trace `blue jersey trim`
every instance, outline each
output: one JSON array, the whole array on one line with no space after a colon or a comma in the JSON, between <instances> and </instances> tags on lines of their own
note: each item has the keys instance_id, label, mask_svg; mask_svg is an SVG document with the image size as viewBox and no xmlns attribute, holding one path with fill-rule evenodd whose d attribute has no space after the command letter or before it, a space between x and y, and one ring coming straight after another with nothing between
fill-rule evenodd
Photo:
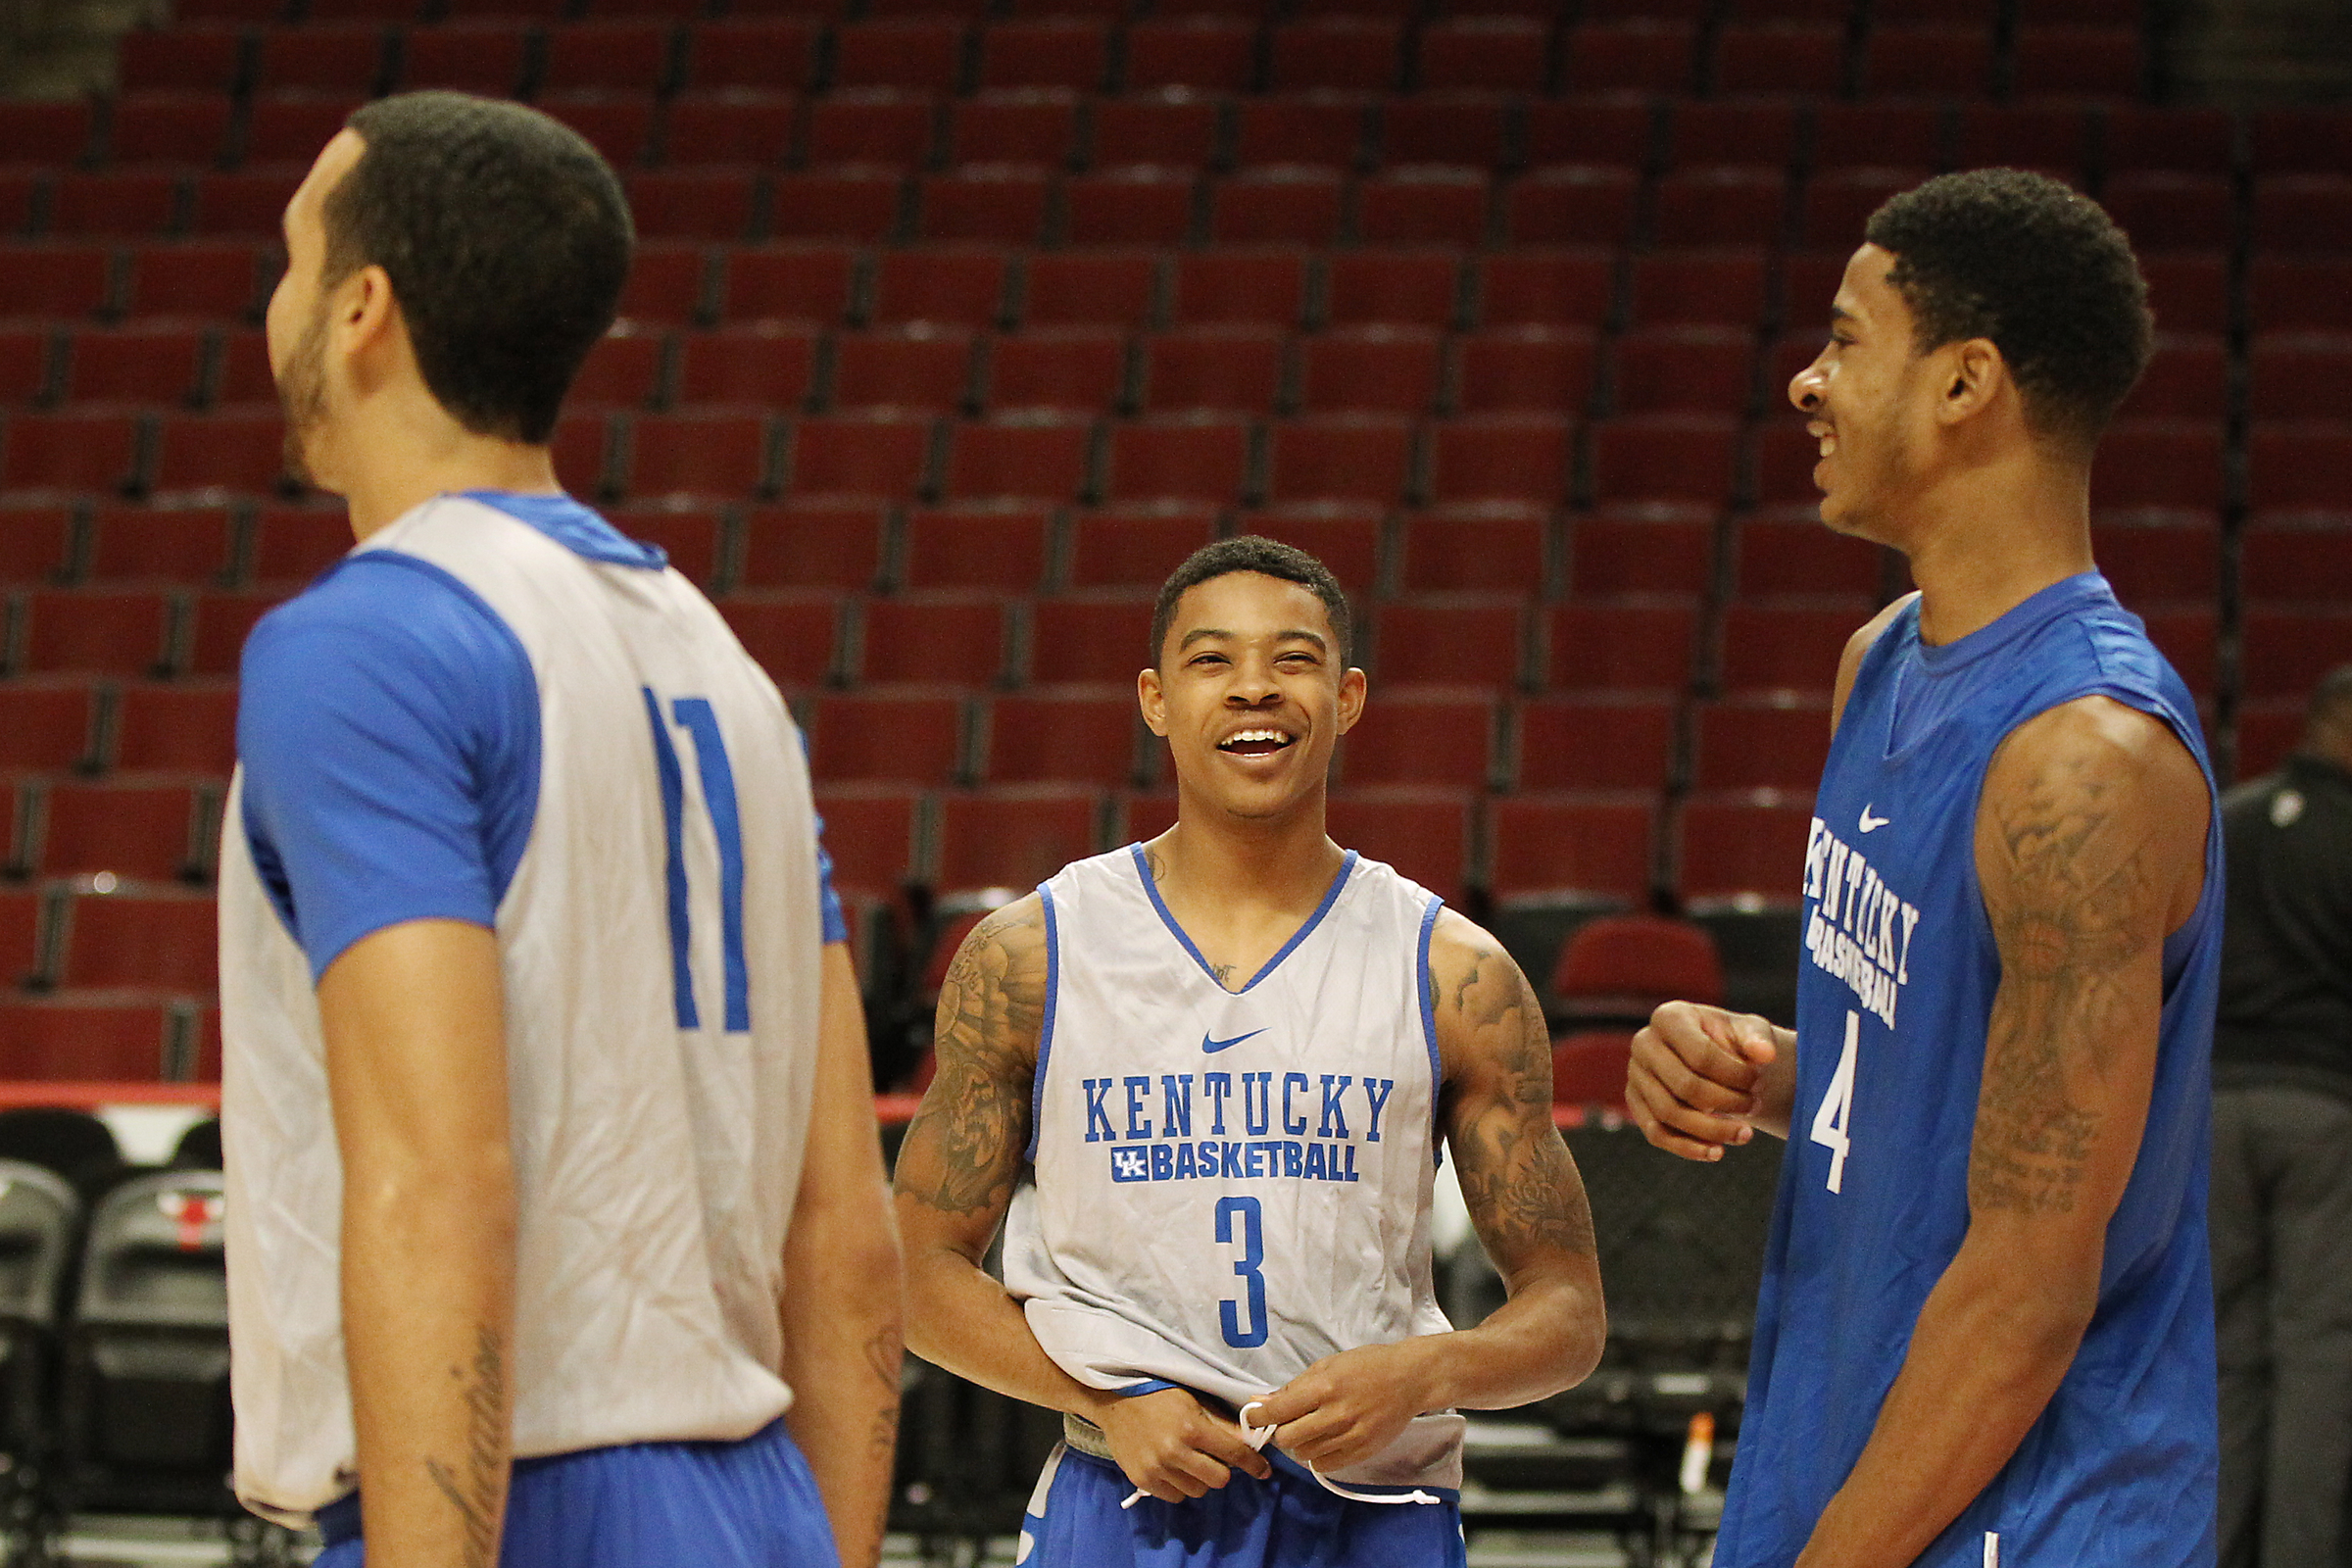
<instances>
[{"instance_id":1,"label":"blue jersey trim","mask_svg":"<svg viewBox=\"0 0 2352 1568\"><path fill-rule=\"evenodd\" d=\"M1316 928L1330 911L1358 861L1357 851L1346 851L1344 861L1318 906L1294 935L1234 995L1244 995L1274 971ZM1162 901L1151 872L1143 844L1130 845L1130 852L1140 880L1158 917L1208 978L1216 980L1215 972Z\"/></svg>"},{"instance_id":2,"label":"blue jersey trim","mask_svg":"<svg viewBox=\"0 0 2352 1568\"><path fill-rule=\"evenodd\" d=\"M1432 967L1432 948L1435 924L1444 907L1443 900L1433 894L1421 921L1417 942L1417 978L1421 1016L1432 1075L1432 1141L1433 1162L1442 1161L1444 1149L1441 1126L1443 1075L1435 1013L1435 998Z\"/></svg>"},{"instance_id":3,"label":"blue jersey trim","mask_svg":"<svg viewBox=\"0 0 2352 1568\"><path fill-rule=\"evenodd\" d=\"M1059 966L1057 914L1050 888L1041 885L1039 892L1044 913L1047 944L1046 993L1040 1028L1037 1061L1033 1073L1031 1133L1024 1155L1034 1166L1043 1120L1043 1102L1055 1017Z\"/></svg>"},{"instance_id":4,"label":"blue jersey trim","mask_svg":"<svg viewBox=\"0 0 2352 1568\"><path fill-rule=\"evenodd\" d=\"M1145 1379L1136 1383L1123 1386L1115 1391L1121 1397L1134 1397L1178 1388L1178 1384L1162 1379Z\"/></svg>"},{"instance_id":5,"label":"blue jersey trim","mask_svg":"<svg viewBox=\"0 0 2352 1568\"><path fill-rule=\"evenodd\" d=\"M626 538L606 518L567 495L535 495L489 489L463 491L461 497L495 510L530 527L585 559L602 564L656 570L666 566L666 553L659 547Z\"/></svg>"}]
</instances>

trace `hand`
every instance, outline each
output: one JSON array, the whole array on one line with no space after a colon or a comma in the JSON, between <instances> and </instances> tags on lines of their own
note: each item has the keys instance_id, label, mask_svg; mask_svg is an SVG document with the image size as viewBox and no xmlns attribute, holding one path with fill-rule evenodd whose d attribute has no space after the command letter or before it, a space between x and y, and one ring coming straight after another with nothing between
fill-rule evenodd
<instances>
[{"instance_id":1,"label":"hand","mask_svg":"<svg viewBox=\"0 0 2352 1568\"><path fill-rule=\"evenodd\" d=\"M1115 1460L1134 1486L1164 1502L1180 1502L1226 1486L1235 1467L1262 1481L1271 1477L1272 1465L1250 1446L1238 1424L1203 1407L1191 1392L1177 1388L1130 1397L1112 1396L1093 1416L1109 1442Z\"/></svg>"},{"instance_id":2,"label":"hand","mask_svg":"<svg viewBox=\"0 0 2352 1568\"><path fill-rule=\"evenodd\" d=\"M1627 1099L1629 1113L1651 1145L1695 1161L1720 1160L1724 1147L1745 1145L1754 1136L1753 1118L1761 1111L1765 1070L1776 1060L1780 1049L1773 1026L1757 1014L1735 1014L1711 1005L1673 1001L1656 1007L1650 1022L1635 1036L1628 1074Z\"/></svg>"},{"instance_id":3,"label":"hand","mask_svg":"<svg viewBox=\"0 0 2352 1568\"><path fill-rule=\"evenodd\" d=\"M1320 1359L1249 1411L1252 1426L1280 1426L1276 1441L1283 1449L1309 1466L1330 1473L1374 1457L1391 1446L1414 1417L1447 1402L1437 1395L1429 1372L1429 1347L1442 1336L1425 1336L1390 1344L1357 1348Z\"/></svg>"}]
</instances>

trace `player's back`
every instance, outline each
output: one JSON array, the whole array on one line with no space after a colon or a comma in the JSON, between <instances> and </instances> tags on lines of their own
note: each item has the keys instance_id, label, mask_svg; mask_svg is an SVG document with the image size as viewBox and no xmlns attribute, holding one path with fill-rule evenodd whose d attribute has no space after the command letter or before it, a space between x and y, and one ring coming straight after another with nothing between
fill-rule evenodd
<instances>
[{"instance_id":1,"label":"player's back","mask_svg":"<svg viewBox=\"0 0 2352 1568\"><path fill-rule=\"evenodd\" d=\"M1861 662L1823 778L1806 860L1797 1087L1761 1298L1750 1393L1717 1560L1728 1568L1790 1561L1867 1442L1924 1305L1968 1232L1969 1163L1992 1001L2002 970L1974 866L1978 797L1995 748L2026 719L2082 696L2102 695L2159 717L2205 766L2193 701L2100 577L2090 574L2053 584L1972 636L1936 648L1921 643L1916 605L1898 613ZM2002 1472L1918 1560L1931 1568L2000 1562L2154 1565L2210 1562L2215 1454L2212 1304L2204 1227L2207 1076L2220 932L2219 833L2208 833L2204 895L2189 921L2165 944L2157 1071L2135 1168L2107 1233L2098 1310L2060 1388Z\"/></svg>"},{"instance_id":2,"label":"player's back","mask_svg":"<svg viewBox=\"0 0 2352 1568\"><path fill-rule=\"evenodd\" d=\"M249 685L300 671L300 651L365 636L397 667L337 721L401 736L416 710L488 712L487 721L445 724L466 798L489 800L480 823L502 960L518 1205L514 1441L518 1457L655 1439L745 1437L785 1408L776 1315L783 1241L801 1159L815 1048L820 934L813 816L805 762L782 700L705 598L659 558L565 498L449 496L428 503L378 532L304 596L266 619L248 653ZM253 1500L300 1513L346 1490L351 1444L334 1278L336 1167L313 983L324 960L315 926L326 906L284 873L278 835L302 830L302 803L251 802L242 770L223 838L224 1126L229 1147L232 1312L238 1333L239 1484Z\"/></svg>"}]
</instances>

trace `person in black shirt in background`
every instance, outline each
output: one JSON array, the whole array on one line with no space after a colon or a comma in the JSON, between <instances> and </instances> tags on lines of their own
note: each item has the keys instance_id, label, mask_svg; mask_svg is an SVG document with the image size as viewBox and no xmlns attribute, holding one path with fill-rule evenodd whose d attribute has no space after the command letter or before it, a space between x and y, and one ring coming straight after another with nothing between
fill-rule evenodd
<instances>
[{"instance_id":1,"label":"person in black shirt in background","mask_svg":"<svg viewBox=\"0 0 2352 1568\"><path fill-rule=\"evenodd\" d=\"M2301 746L2278 770L2236 787L2223 801L2227 861L2226 932L2215 1044L2214 1147L2210 1218L2219 1337L2222 1461L2219 1519L2222 1568L2332 1568L2352 1560L2345 1523L2352 1479L2352 663L2331 670L2314 694Z\"/></svg>"}]
</instances>

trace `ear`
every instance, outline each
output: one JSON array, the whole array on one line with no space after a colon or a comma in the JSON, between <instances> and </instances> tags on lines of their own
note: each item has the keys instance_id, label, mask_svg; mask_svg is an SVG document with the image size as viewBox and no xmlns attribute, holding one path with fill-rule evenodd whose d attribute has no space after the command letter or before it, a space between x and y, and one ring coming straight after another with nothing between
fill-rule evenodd
<instances>
[{"instance_id":1,"label":"ear","mask_svg":"<svg viewBox=\"0 0 2352 1568\"><path fill-rule=\"evenodd\" d=\"M1161 685L1158 671L1151 666L1139 671L1138 680L1139 705L1147 726L1153 735L1164 738L1167 733L1165 697Z\"/></svg>"},{"instance_id":2,"label":"ear","mask_svg":"<svg viewBox=\"0 0 2352 1568\"><path fill-rule=\"evenodd\" d=\"M2005 361L1995 344L1982 337L1963 340L1945 347L1937 356L1942 362L1936 369L1941 381L1936 409L1938 421L1950 426L1971 419L1992 404L2011 380Z\"/></svg>"},{"instance_id":3,"label":"ear","mask_svg":"<svg viewBox=\"0 0 2352 1568\"><path fill-rule=\"evenodd\" d=\"M1367 695L1367 676L1360 667L1350 666L1343 674L1340 680L1338 694L1338 726L1340 735L1348 733L1359 719L1364 709Z\"/></svg>"},{"instance_id":4,"label":"ear","mask_svg":"<svg viewBox=\"0 0 2352 1568\"><path fill-rule=\"evenodd\" d=\"M378 264L359 268L335 289L328 311L330 358L346 361L373 356L395 343L406 353L406 323L392 291L388 275Z\"/></svg>"}]
</instances>

